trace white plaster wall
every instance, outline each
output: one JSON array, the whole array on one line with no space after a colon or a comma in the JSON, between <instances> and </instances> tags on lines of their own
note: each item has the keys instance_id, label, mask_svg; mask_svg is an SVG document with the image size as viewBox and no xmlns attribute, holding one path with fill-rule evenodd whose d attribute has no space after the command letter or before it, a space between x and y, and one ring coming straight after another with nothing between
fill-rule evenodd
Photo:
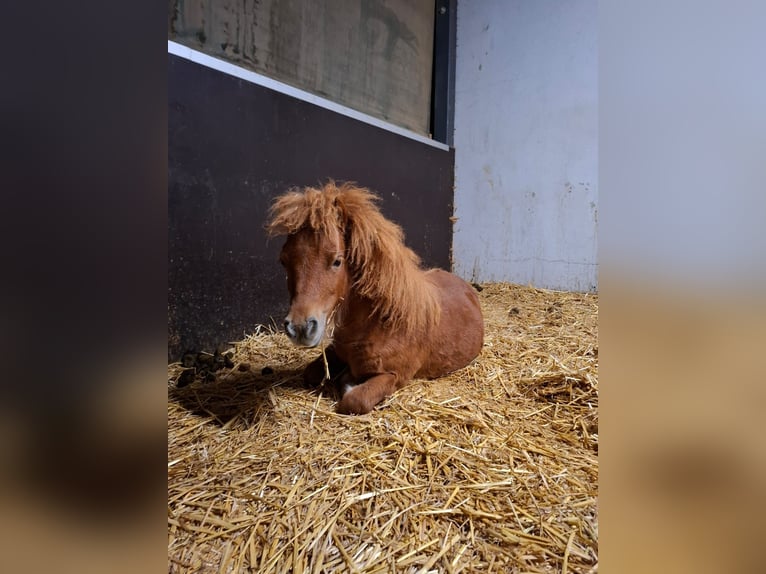
<instances>
[{"instance_id":1,"label":"white plaster wall","mask_svg":"<svg viewBox=\"0 0 766 574\"><path fill-rule=\"evenodd\" d=\"M466 279L476 281L506 281L546 288L579 291L597 290L598 133L597 114L597 0L458 0L455 107L455 232L453 242L454 272Z\"/></svg>"}]
</instances>

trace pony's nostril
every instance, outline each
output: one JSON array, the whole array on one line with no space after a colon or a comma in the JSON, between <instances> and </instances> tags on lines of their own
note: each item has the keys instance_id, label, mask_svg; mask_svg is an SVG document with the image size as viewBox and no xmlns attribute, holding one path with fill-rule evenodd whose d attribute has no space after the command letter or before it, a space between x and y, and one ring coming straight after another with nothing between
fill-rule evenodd
<instances>
[{"instance_id":1,"label":"pony's nostril","mask_svg":"<svg viewBox=\"0 0 766 574\"><path fill-rule=\"evenodd\" d=\"M306 328L306 334L310 337L314 335L318 327L318 322L315 318L311 317L307 319Z\"/></svg>"},{"instance_id":2,"label":"pony's nostril","mask_svg":"<svg viewBox=\"0 0 766 574\"><path fill-rule=\"evenodd\" d=\"M291 337L295 337L296 335L296 331L291 321L286 319L284 322L284 327L287 334Z\"/></svg>"}]
</instances>

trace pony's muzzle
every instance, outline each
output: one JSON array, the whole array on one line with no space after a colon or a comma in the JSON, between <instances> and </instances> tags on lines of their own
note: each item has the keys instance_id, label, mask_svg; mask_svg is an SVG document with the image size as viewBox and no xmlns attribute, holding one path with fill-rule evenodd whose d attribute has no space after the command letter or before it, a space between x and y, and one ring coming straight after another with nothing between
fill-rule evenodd
<instances>
[{"instance_id":1,"label":"pony's muzzle","mask_svg":"<svg viewBox=\"0 0 766 574\"><path fill-rule=\"evenodd\" d=\"M294 323L289 317L284 320L285 331L288 336L295 344L311 347L316 346L320 341L323 334L319 327L320 323L315 317L308 317L305 323Z\"/></svg>"}]
</instances>

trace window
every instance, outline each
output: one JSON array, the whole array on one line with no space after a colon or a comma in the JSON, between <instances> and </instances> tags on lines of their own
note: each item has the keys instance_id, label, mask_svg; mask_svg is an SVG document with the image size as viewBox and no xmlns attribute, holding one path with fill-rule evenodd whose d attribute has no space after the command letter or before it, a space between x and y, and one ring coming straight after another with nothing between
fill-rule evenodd
<instances>
[{"instance_id":1,"label":"window","mask_svg":"<svg viewBox=\"0 0 766 574\"><path fill-rule=\"evenodd\" d=\"M432 86L438 75L433 78L435 16L439 17L438 3L431 0L339 0L328 2L309 0L222 0L215 2L199 0L169 0L169 39L315 94L426 136L437 130L432 115ZM437 133L438 140L446 141L446 136Z\"/></svg>"}]
</instances>

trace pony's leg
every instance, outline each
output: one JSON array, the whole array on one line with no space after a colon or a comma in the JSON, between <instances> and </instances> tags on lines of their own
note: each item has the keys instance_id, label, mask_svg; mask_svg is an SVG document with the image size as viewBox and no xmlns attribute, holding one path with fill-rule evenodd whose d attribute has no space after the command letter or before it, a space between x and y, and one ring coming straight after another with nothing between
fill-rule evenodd
<instances>
[{"instance_id":1,"label":"pony's leg","mask_svg":"<svg viewBox=\"0 0 766 574\"><path fill-rule=\"evenodd\" d=\"M312 387L318 386L325 379L325 367L323 357L320 355L317 359L313 360L305 369L303 375L305 384ZM331 377L335 377L346 365L337 356L331 346L325 350Z\"/></svg>"},{"instance_id":2,"label":"pony's leg","mask_svg":"<svg viewBox=\"0 0 766 574\"><path fill-rule=\"evenodd\" d=\"M392 373L385 373L371 377L364 382L351 388L344 394L342 399L338 405L337 411L342 414L364 414L370 412L376 405L387 397L391 396L395 390L397 377Z\"/></svg>"}]
</instances>

